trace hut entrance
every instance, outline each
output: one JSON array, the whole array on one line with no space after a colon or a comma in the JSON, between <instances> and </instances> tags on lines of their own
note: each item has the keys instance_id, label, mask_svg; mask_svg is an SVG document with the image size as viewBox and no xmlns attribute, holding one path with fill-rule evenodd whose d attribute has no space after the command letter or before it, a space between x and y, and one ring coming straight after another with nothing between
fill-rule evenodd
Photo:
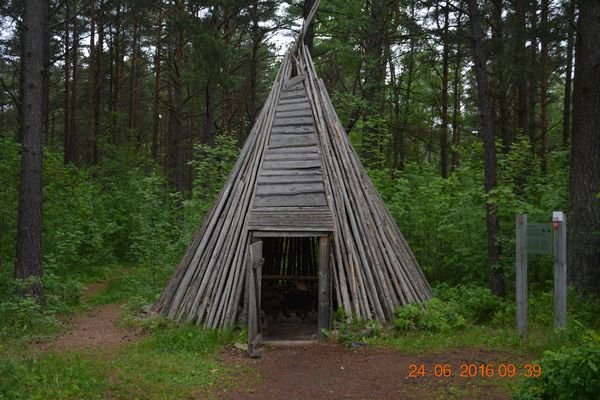
<instances>
[{"instance_id":1,"label":"hut entrance","mask_svg":"<svg viewBox=\"0 0 600 400\"><path fill-rule=\"evenodd\" d=\"M330 327L331 314L329 260L329 235L311 236L254 236L255 243L251 245L251 253L254 260L252 275L256 290L251 290L256 297L256 313L250 310L249 331L250 335L256 334L260 341L301 340L315 340L321 338L321 329ZM256 331L252 325L253 315L256 315ZM260 252L260 257L255 253Z\"/></svg>"},{"instance_id":2,"label":"hut entrance","mask_svg":"<svg viewBox=\"0 0 600 400\"><path fill-rule=\"evenodd\" d=\"M263 254L264 262L262 272L261 299L261 321L262 335L265 340L313 340L317 339L318 307L318 253L319 241L318 237L265 237L263 241Z\"/></svg>"}]
</instances>

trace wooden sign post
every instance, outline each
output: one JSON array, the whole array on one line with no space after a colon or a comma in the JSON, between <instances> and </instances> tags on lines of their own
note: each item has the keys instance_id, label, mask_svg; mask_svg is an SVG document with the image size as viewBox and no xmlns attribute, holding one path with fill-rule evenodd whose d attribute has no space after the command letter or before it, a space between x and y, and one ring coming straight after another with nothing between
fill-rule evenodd
<instances>
[{"instance_id":1,"label":"wooden sign post","mask_svg":"<svg viewBox=\"0 0 600 400\"><path fill-rule=\"evenodd\" d=\"M515 257L516 301L516 324L517 332L522 336L526 336L528 332L528 297L527 293L528 281L527 274L528 253L554 255L554 325L562 331L561 336L566 329L567 291L566 268L566 215L562 212L554 211L552 224L544 223L528 222L527 214L516 214L516 248Z\"/></svg>"},{"instance_id":2,"label":"wooden sign post","mask_svg":"<svg viewBox=\"0 0 600 400\"><path fill-rule=\"evenodd\" d=\"M566 217L563 212L553 212L554 243L554 325L561 330L561 336L563 336L567 326L567 279L566 248Z\"/></svg>"},{"instance_id":3,"label":"wooden sign post","mask_svg":"<svg viewBox=\"0 0 600 400\"><path fill-rule=\"evenodd\" d=\"M527 227L527 214L517 214L516 219L516 300L516 320L517 332L522 336L526 336L528 331L528 301L527 292L528 288L527 275L527 237L526 233Z\"/></svg>"}]
</instances>

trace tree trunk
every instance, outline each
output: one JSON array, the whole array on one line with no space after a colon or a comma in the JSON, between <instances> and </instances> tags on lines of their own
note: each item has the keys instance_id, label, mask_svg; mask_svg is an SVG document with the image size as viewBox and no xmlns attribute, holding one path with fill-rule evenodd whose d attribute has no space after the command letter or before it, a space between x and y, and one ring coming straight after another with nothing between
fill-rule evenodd
<instances>
[{"instance_id":1,"label":"tree trunk","mask_svg":"<svg viewBox=\"0 0 600 400\"><path fill-rule=\"evenodd\" d=\"M172 120L173 150L173 158L174 164L172 180L175 184L175 189L181 193L185 190L185 172L184 151L183 146L185 138L183 130L183 77L184 43L183 33L180 27L176 34L176 39L174 59L173 90L174 99ZM184 6L183 1L177 1L176 4L179 19L183 16L184 10Z\"/></svg>"},{"instance_id":2,"label":"tree trunk","mask_svg":"<svg viewBox=\"0 0 600 400\"><path fill-rule=\"evenodd\" d=\"M498 108L497 125L499 131L499 135L502 141L502 149L504 153L508 153L512 143L512 136L508 129L508 115L507 92L507 86L508 80L505 72L507 68L505 61L505 57L503 25L503 0L493 0L493 19L492 40L494 52L494 61L493 65L495 81L494 90L495 88L494 97L497 101Z\"/></svg>"},{"instance_id":3,"label":"tree trunk","mask_svg":"<svg viewBox=\"0 0 600 400\"><path fill-rule=\"evenodd\" d=\"M530 39L530 67L529 71L528 116L529 120L528 127L528 133L530 141L532 157L535 158L536 152L536 145L537 115L536 111L537 95L537 52L537 0L531 0L530 17L531 30Z\"/></svg>"},{"instance_id":4,"label":"tree trunk","mask_svg":"<svg viewBox=\"0 0 600 400\"><path fill-rule=\"evenodd\" d=\"M131 63L130 82L129 105L129 116L128 127L131 133L136 140L136 145L139 150L141 147L141 132L139 132L137 124L137 79L139 44L139 34L140 26L138 16L135 16L133 26Z\"/></svg>"},{"instance_id":5,"label":"tree trunk","mask_svg":"<svg viewBox=\"0 0 600 400\"><path fill-rule=\"evenodd\" d=\"M306 45L310 52L312 52L314 43L314 22L311 22L308 27L306 33L304 37L304 44ZM304 0L303 11L303 18L306 20L316 0Z\"/></svg>"},{"instance_id":6,"label":"tree trunk","mask_svg":"<svg viewBox=\"0 0 600 400\"><path fill-rule=\"evenodd\" d=\"M77 123L78 97L77 99L78 91L78 67L79 33L75 22L74 24L72 57L72 74L70 106L69 118L69 129L72 141L74 162L79 166L80 160L79 137L77 127Z\"/></svg>"},{"instance_id":7,"label":"tree trunk","mask_svg":"<svg viewBox=\"0 0 600 400\"><path fill-rule=\"evenodd\" d=\"M541 77L540 102L541 106L540 125L540 150L541 168L542 174L546 175L547 169L547 164L546 151L547 143L548 121L548 100L547 96L548 86L548 37L549 33L548 28L548 0L541 0L541 31L540 35L541 39L541 52L540 57Z\"/></svg>"},{"instance_id":8,"label":"tree trunk","mask_svg":"<svg viewBox=\"0 0 600 400\"><path fill-rule=\"evenodd\" d=\"M574 42L575 8L575 0L570 0L568 5L567 14L567 47L566 62L565 83L565 87L563 105L563 133L562 137L563 145L567 146L569 141L571 124L571 101L573 58Z\"/></svg>"},{"instance_id":9,"label":"tree trunk","mask_svg":"<svg viewBox=\"0 0 600 400\"><path fill-rule=\"evenodd\" d=\"M409 128L410 118L410 111L412 95L412 88L414 77L414 64L416 44L415 32L411 32L409 43L408 64L406 69L407 79L406 89L401 128L400 129L403 133L398 142L399 147L397 152L398 156L398 168L403 169L406 156L405 137ZM416 13L415 1L411 1L411 21L415 21ZM418 145L415 145L417 155L416 159L418 160Z\"/></svg>"},{"instance_id":10,"label":"tree trunk","mask_svg":"<svg viewBox=\"0 0 600 400\"><path fill-rule=\"evenodd\" d=\"M458 167L460 162L459 158L459 154L457 149L460 144L460 134L459 119L461 115L460 106L461 108L461 68L462 60L461 47L460 43L457 43L456 56L453 75L453 103L452 126L452 142L453 148L451 154L451 167L453 171Z\"/></svg>"},{"instance_id":11,"label":"tree trunk","mask_svg":"<svg viewBox=\"0 0 600 400\"><path fill-rule=\"evenodd\" d=\"M528 132L527 119L527 87L526 70L525 68L527 57L525 45L526 29L526 4L527 0L514 0L515 12L515 29L514 69L516 76L515 82L517 93L516 105L517 123L517 127L522 135Z\"/></svg>"},{"instance_id":12,"label":"tree trunk","mask_svg":"<svg viewBox=\"0 0 600 400\"><path fill-rule=\"evenodd\" d=\"M476 0L468 0L468 11L472 36L474 67L478 92L478 101L484 145L484 188L487 196L486 207L488 262L490 266L490 286L493 293L499 296L505 296L505 286L503 273L498 264L500 253L500 248L497 238L499 231L499 222L497 211L491 191L495 189L497 185L496 157L494 128L494 124L490 101L490 91L486 69L486 62L482 28Z\"/></svg>"},{"instance_id":13,"label":"tree trunk","mask_svg":"<svg viewBox=\"0 0 600 400\"><path fill-rule=\"evenodd\" d=\"M68 164L74 162L73 154L72 141L70 129L70 119L69 115L70 101L70 87L71 75L70 46L71 48L70 37L71 33L70 30L71 24L69 21L71 17L70 14L70 1L67 0L65 6L65 22L64 45L65 52L64 59L64 89L63 93L64 137L64 147L63 160L65 164Z\"/></svg>"},{"instance_id":14,"label":"tree trunk","mask_svg":"<svg viewBox=\"0 0 600 400\"><path fill-rule=\"evenodd\" d=\"M22 152L19 191L19 200L16 249L15 275L16 279L38 278L40 280L24 288L24 294L33 296L39 299L42 295L42 285L41 281L43 271L42 262L42 148L44 116L44 77L46 73L49 39L49 35L47 2L38 0L24 0L22 56L22 77L21 88L22 92L21 125Z\"/></svg>"},{"instance_id":15,"label":"tree trunk","mask_svg":"<svg viewBox=\"0 0 600 400\"><path fill-rule=\"evenodd\" d=\"M161 59L162 37L162 26L163 20L162 9L159 13L158 28L155 57L155 77L153 111L153 123L152 146L152 150L151 150L153 161L158 162L160 118L160 102L161 80Z\"/></svg>"},{"instance_id":16,"label":"tree trunk","mask_svg":"<svg viewBox=\"0 0 600 400\"><path fill-rule=\"evenodd\" d=\"M95 0L89 0L90 24L90 41L88 69L88 91L87 124L87 135L86 160L89 165L95 164L94 154L96 153L95 148L95 106L94 102L95 98L95 81L96 77L95 66L96 49L95 42L96 20Z\"/></svg>"},{"instance_id":17,"label":"tree trunk","mask_svg":"<svg viewBox=\"0 0 600 400\"><path fill-rule=\"evenodd\" d=\"M401 80L398 82L396 74L396 67L391 53L391 49L388 49L388 61L390 73L390 85L392 88L392 93L391 116L390 120L391 124L390 128L392 140L392 144L390 162L390 173L393 178L394 173L398 167L399 154L398 153L401 149L400 143L403 142L403 131L400 125L400 94Z\"/></svg>"},{"instance_id":18,"label":"tree trunk","mask_svg":"<svg viewBox=\"0 0 600 400\"><path fill-rule=\"evenodd\" d=\"M572 132L570 182L570 205L568 245L568 270L571 281L579 290L600 293L600 243L599 236L600 228L598 194L600 139L600 57L600 2L593 0L581 0L579 4L579 12L575 56L575 70L573 94L573 128Z\"/></svg>"},{"instance_id":19,"label":"tree trunk","mask_svg":"<svg viewBox=\"0 0 600 400\"><path fill-rule=\"evenodd\" d=\"M93 149L94 152L93 157L95 164L99 159L99 150L97 144L97 137L100 132L100 126L102 114L102 87L104 76L104 25L104 10L105 4L104 0L101 0L99 9L97 25L98 36L98 40L96 44L96 56L95 60L96 64L95 71L96 77L94 80L94 135L95 139Z\"/></svg>"},{"instance_id":20,"label":"tree trunk","mask_svg":"<svg viewBox=\"0 0 600 400\"><path fill-rule=\"evenodd\" d=\"M249 71L249 89L247 103L247 112L250 126L252 127L256 119L258 106L257 91L258 93L258 69L257 71L258 54L264 37L259 22L259 17L258 2L255 2L251 11L252 21L250 32L250 36L252 40L251 53ZM244 136L244 140L240 140L240 144L245 140Z\"/></svg>"},{"instance_id":21,"label":"tree trunk","mask_svg":"<svg viewBox=\"0 0 600 400\"><path fill-rule=\"evenodd\" d=\"M448 34L449 28L449 5L447 0L444 9L443 45L442 56L442 119L440 133L440 167L441 177L445 179L448 177L448 126L449 122L448 107L449 58L450 46Z\"/></svg>"},{"instance_id":22,"label":"tree trunk","mask_svg":"<svg viewBox=\"0 0 600 400\"><path fill-rule=\"evenodd\" d=\"M454 170L459 166L459 154L457 149L460 144L460 133L459 120L461 113L461 95L462 53L461 41L456 41L456 47L453 82L453 104L452 127L452 142L453 148L451 154L451 169ZM463 0L460 1L456 31L457 35L462 34L462 18Z\"/></svg>"},{"instance_id":23,"label":"tree trunk","mask_svg":"<svg viewBox=\"0 0 600 400\"><path fill-rule=\"evenodd\" d=\"M206 84L205 91L205 102L206 114L204 128L204 142L212 146L214 143L214 137L216 133L215 118L214 114L216 110L215 100L216 94L216 85L214 77L209 77Z\"/></svg>"},{"instance_id":24,"label":"tree trunk","mask_svg":"<svg viewBox=\"0 0 600 400\"><path fill-rule=\"evenodd\" d=\"M386 31L386 9L384 0L372 0L370 3L370 20L366 27L364 43L366 63L363 90L363 96L366 106L363 115L365 122L361 151L364 160L367 165L372 165L376 160L376 152L381 141L380 134L380 125L378 118L383 113L384 97L384 89L385 73L387 60L384 59L384 47Z\"/></svg>"}]
</instances>

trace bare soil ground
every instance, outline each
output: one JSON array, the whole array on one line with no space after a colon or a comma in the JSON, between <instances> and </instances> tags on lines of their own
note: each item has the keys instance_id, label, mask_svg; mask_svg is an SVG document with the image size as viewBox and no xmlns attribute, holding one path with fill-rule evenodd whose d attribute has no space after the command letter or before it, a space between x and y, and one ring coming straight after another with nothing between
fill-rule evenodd
<instances>
[{"instance_id":1,"label":"bare soil ground","mask_svg":"<svg viewBox=\"0 0 600 400\"><path fill-rule=\"evenodd\" d=\"M121 313L121 307L117 304L106 304L94 307L89 314L79 316L70 322L73 328L66 333L58 337L53 341L47 344L47 349L64 350L78 350L86 348L101 349L107 350L136 339L140 334L139 330L121 327L118 323Z\"/></svg>"},{"instance_id":2,"label":"bare soil ground","mask_svg":"<svg viewBox=\"0 0 600 400\"><path fill-rule=\"evenodd\" d=\"M233 371L239 371L240 376L229 376L202 396L219 399L244 400L260 399L264 400L375 399L467 399L508 400L506 385L498 381L512 378L463 378L459 377L461 363L483 364L490 363L523 363L528 361L522 357L507 353L468 349L461 349L422 355L409 355L390 348L361 347L350 349L342 345L328 343L290 346L263 347L261 359L249 359L245 353L232 346L225 348L221 355L224 362ZM142 335L139 330L122 327L118 322L122 312L120 304L96 305L92 310L69 321L66 333L57 337L52 341L35 345L37 351L58 350L102 349L109 352L118 346L135 340ZM453 375L448 378L434 377L434 364L448 364L452 366ZM408 377L411 364L423 364L429 376L414 378ZM104 289L106 284L91 284L83 297L88 300L96 293Z\"/></svg>"},{"instance_id":3,"label":"bare soil ground","mask_svg":"<svg viewBox=\"0 0 600 400\"><path fill-rule=\"evenodd\" d=\"M225 362L230 365L246 367L258 375L244 387L240 386L233 390L216 394L217 398L241 400L262 399L304 399L475 399L498 400L511 398L497 380L510 378L463 378L459 377L461 363L485 364L491 362L515 363L524 361L513 355L500 353L471 350L457 350L438 354L420 355L406 355L392 349L363 347L352 350L337 344L314 344L316 345L282 347L263 349L263 358L251 360L238 350L231 348L222 353ZM433 369L435 364L452 364L453 376L449 378L438 378L433 375ZM430 375L422 378L408 378L409 364L422 364Z\"/></svg>"},{"instance_id":4,"label":"bare soil ground","mask_svg":"<svg viewBox=\"0 0 600 400\"><path fill-rule=\"evenodd\" d=\"M52 341L41 343L37 346L40 351L53 350L63 351L72 350L80 350L85 348L110 350L115 347L133 341L141 334L140 330L122 327L118 323L122 312L120 304L104 304L93 307L90 311L65 322L66 327L65 333L55 337ZM86 287L86 289L82 296L84 301L88 301L97 293L106 288L107 283L92 283Z\"/></svg>"}]
</instances>

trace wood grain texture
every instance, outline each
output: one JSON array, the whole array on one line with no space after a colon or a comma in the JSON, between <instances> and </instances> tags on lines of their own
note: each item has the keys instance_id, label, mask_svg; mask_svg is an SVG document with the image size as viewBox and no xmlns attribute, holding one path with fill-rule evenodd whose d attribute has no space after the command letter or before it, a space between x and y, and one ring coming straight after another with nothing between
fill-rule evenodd
<instances>
[{"instance_id":1,"label":"wood grain texture","mask_svg":"<svg viewBox=\"0 0 600 400\"><path fill-rule=\"evenodd\" d=\"M335 302L349 315L355 315L365 319L392 319L396 308L409 303L422 302L431 298L433 293L416 259L357 156L336 114L324 84L317 76L312 59L306 47L298 44L293 52L285 56L270 93L227 181L153 309L174 320L191 322L211 328L222 328L236 324L239 316L241 325L253 320L252 334L255 339L260 337L260 327L257 313L260 307L260 281L249 269L250 245L257 237L277 237L295 244L298 237L327 236L330 243L320 245L330 249L321 254L322 276L320 289L325 297L335 293ZM297 261L302 258L302 251L292 248L262 249L276 259ZM326 301L321 304L320 326L327 326L331 319L325 313Z\"/></svg>"}]
</instances>

